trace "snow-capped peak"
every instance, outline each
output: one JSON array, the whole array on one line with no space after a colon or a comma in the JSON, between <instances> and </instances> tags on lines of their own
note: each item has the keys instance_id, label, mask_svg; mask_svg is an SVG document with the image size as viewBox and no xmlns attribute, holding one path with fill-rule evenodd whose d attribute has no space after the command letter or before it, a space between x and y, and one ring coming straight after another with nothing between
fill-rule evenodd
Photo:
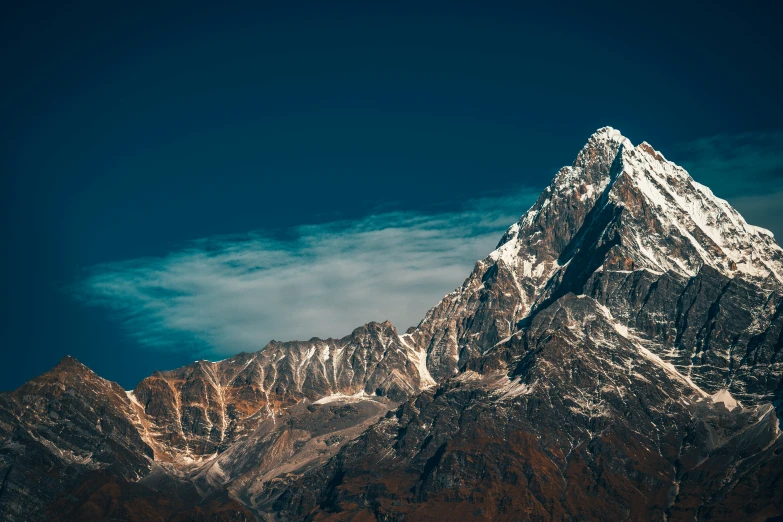
<instances>
[{"instance_id":1,"label":"snow-capped peak","mask_svg":"<svg viewBox=\"0 0 783 522\"><path fill-rule=\"evenodd\" d=\"M715 196L709 188L697 182L681 167L665 159L663 155L645 142L636 147L624 147L621 156L622 170L609 195L609 200L627 210L633 219L629 228L634 231L629 240L637 243L638 251L655 266L693 275L702 264L706 264L729 276L740 274L753 279L772 279L783 284L783 252L768 231L748 224L744 219L727 201ZM639 200L638 195L642 195L645 203Z\"/></svg>"},{"instance_id":2,"label":"snow-capped peak","mask_svg":"<svg viewBox=\"0 0 783 522\"><path fill-rule=\"evenodd\" d=\"M586 147L591 145L592 143L604 141L612 141L624 146L633 147L629 139L622 135L620 131L609 126L605 126L595 131L588 140Z\"/></svg>"},{"instance_id":3,"label":"snow-capped peak","mask_svg":"<svg viewBox=\"0 0 783 522\"><path fill-rule=\"evenodd\" d=\"M594 133L579 153L574 163L561 169L533 206L506 233L490 257L495 262L502 259L507 266L526 265L525 275L539 276L552 273L548 268L534 269L545 261L562 260L561 254L584 228L586 218L609 205L624 209L620 225L623 246L630 251L629 266L642 267L659 272L671 270L690 277L705 264L731 277L736 275L777 285L783 283L783 252L769 231L749 224L724 200L715 196L709 188L697 182L681 167L669 161L646 141L635 146L616 129L604 127Z\"/></svg>"}]
</instances>

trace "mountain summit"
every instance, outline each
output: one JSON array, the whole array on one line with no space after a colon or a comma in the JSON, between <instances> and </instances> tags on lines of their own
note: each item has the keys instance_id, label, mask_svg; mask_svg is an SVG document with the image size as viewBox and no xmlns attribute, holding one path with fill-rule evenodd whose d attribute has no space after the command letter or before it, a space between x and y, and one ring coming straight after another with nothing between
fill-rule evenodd
<instances>
[{"instance_id":1,"label":"mountain summit","mask_svg":"<svg viewBox=\"0 0 783 522\"><path fill-rule=\"evenodd\" d=\"M656 271L674 271L691 277L705 264L729 276L734 272L759 281L773 279L778 284L783 282L783 252L773 239L771 232L748 224L726 201L716 197L708 188L694 181L684 169L668 161L657 151L645 142L635 147L617 131L608 127L599 130L592 136L572 166L561 170L533 208L504 236L505 244L514 239L528 239L533 224L546 227L552 214L560 214L577 206L595 213L592 220L578 219L573 222L584 232L603 226L603 230L591 230L601 234L597 241L614 241L623 247L633 265ZM560 251L560 256L573 256L580 245L574 243L569 251ZM566 246L559 240L553 247L557 251ZM571 242L575 236L571 235L558 239ZM542 216L540 211L550 205L552 209ZM612 223L600 223L600 214ZM609 214L618 214L611 220Z\"/></svg>"},{"instance_id":2,"label":"mountain summit","mask_svg":"<svg viewBox=\"0 0 783 522\"><path fill-rule=\"evenodd\" d=\"M503 234L496 249L477 263L463 284L429 311L418 326L401 335L390 323L368 323L343 338L271 343L257 353L243 353L217 363L199 361L180 369L153 374L127 393L70 358L12 393L0 394L0 512L6 520L181 520L183 516L215 520L430 520L447 518L497 520L644 520L773 519L783 515L783 440L775 407L783 398L783 252L769 231L750 225L729 205L645 142L637 146L608 126L593 134L571 165L561 169L533 206Z\"/></svg>"}]
</instances>

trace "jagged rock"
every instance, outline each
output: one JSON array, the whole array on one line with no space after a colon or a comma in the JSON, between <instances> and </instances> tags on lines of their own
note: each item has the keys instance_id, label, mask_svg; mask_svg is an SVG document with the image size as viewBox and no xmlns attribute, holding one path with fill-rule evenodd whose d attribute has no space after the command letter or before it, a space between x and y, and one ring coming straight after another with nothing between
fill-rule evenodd
<instances>
[{"instance_id":1,"label":"jagged rock","mask_svg":"<svg viewBox=\"0 0 783 522\"><path fill-rule=\"evenodd\" d=\"M398 519L448 518L566 520L577 518L593 520L665 520L670 516L689 520L707 513L727 512L751 517L781 510L779 479L783 471L773 472L769 461L779 461L783 443L774 409L769 405L728 410L653 353L652 344L620 326L601 304L588 297L567 294L535 316L524 332L469 364L471 368L404 404L341 451L330 463L293 482L261 509L267 513L289 513L288 519L349 520L355 517ZM739 502L742 489L753 489L755 507ZM758 473L764 473L760 490L755 480Z\"/></svg>"},{"instance_id":2,"label":"jagged rock","mask_svg":"<svg viewBox=\"0 0 783 522\"><path fill-rule=\"evenodd\" d=\"M420 391L433 382L423 363L425 354L409 345L389 322L365 324L343 339L312 339L306 342L271 342L262 350L253 354L243 353L220 362L199 361L178 370L159 372L141 382L133 392L133 397L150 421L145 438L155 450L157 460L195 462L224 450L231 444L255 430L263 421L272 418L305 399L314 401L333 394L378 396L400 401Z\"/></svg>"},{"instance_id":3,"label":"jagged rock","mask_svg":"<svg viewBox=\"0 0 783 522\"><path fill-rule=\"evenodd\" d=\"M40 511L82 480L87 472L99 470L123 481L135 481L149 471L152 452L142 439L137 428L138 419L124 390L118 385L101 378L73 358L65 357L55 368L10 393L0 393L0 509L3 520L33 520L40 517Z\"/></svg>"},{"instance_id":4,"label":"jagged rock","mask_svg":"<svg viewBox=\"0 0 783 522\"><path fill-rule=\"evenodd\" d=\"M645 142L635 147L614 128L598 129L571 165L560 170L532 207L502 237L496 249L477 264L463 284L433 307L418 326L401 335L390 323L369 323L345 338L269 344L259 352L153 374L128 393L71 359L13 392L0 395L0 513L7 520L131 518L156 512L159 519L270 520L416 520L449 518L507 520L765 520L783 516L783 440L775 405L783 402L783 252L769 232L746 223L736 211Z\"/></svg>"}]
</instances>

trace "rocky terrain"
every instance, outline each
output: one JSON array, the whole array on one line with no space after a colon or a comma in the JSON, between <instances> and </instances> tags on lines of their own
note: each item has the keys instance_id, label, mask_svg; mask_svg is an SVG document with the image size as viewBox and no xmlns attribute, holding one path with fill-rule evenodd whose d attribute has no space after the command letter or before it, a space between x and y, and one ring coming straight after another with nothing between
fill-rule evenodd
<instances>
[{"instance_id":1,"label":"rocky terrain","mask_svg":"<svg viewBox=\"0 0 783 522\"><path fill-rule=\"evenodd\" d=\"M571 166L561 169L533 206L505 232L496 249L478 263L463 284L433 307L418 326L400 334L391 323L368 323L344 338L270 344L259 352L153 374L127 393L67 356L55 369L0 397L0 514L7 520L490 520L779 520L783 515L783 439L778 415L783 405L783 253L769 231L748 224L734 209L645 142L635 147L615 129L603 128L592 135Z\"/></svg>"}]
</instances>

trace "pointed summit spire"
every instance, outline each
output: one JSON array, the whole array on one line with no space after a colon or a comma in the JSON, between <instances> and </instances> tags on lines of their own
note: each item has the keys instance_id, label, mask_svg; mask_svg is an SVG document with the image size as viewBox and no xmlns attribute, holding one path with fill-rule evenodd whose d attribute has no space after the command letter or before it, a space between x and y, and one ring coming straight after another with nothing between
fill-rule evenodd
<instances>
[{"instance_id":1,"label":"pointed summit spire","mask_svg":"<svg viewBox=\"0 0 783 522\"><path fill-rule=\"evenodd\" d=\"M598 129L592 134L587 143L591 141L614 141L625 144L627 142L631 146L629 140L618 130L610 126L606 126Z\"/></svg>"},{"instance_id":2,"label":"pointed summit spire","mask_svg":"<svg viewBox=\"0 0 783 522\"><path fill-rule=\"evenodd\" d=\"M614 157L621 147L626 149L633 148L633 145L629 139L622 135L620 131L608 126L599 129L594 132L583 147L574 163L574 167L584 167L587 162L597 154L606 157ZM606 152L606 154L599 154L602 152Z\"/></svg>"},{"instance_id":3,"label":"pointed summit spire","mask_svg":"<svg viewBox=\"0 0 783 522\"><path fill-rule=\"evenodd\" d=\"M604 186L608 183L612 166L620 151L633 148L633 144L617 130L611 127L602 127L593 133L580 151L571 167L572 171L562 175L566 169L561 170L553 182L554 188L558 190L566 189L573 184L575 178L579 178L585 183L595 186Z\"/></svg>"}]
</instances>

